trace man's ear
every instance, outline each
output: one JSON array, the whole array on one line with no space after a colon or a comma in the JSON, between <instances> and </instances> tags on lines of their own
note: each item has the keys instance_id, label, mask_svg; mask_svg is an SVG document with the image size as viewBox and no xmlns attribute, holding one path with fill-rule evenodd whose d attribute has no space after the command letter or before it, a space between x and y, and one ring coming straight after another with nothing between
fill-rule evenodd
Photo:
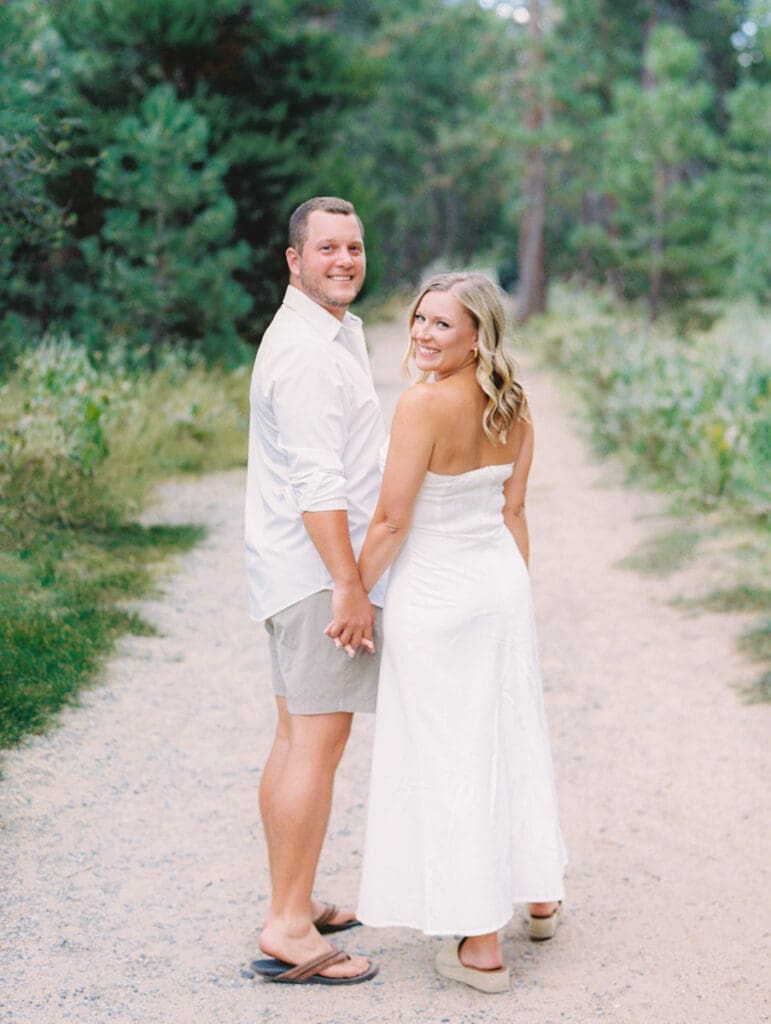
<instances>
[{"instance_id":1,"label":"man's ear","mask_svg":"<svg viewBox=\"0 0 771 1024\"><path fill-rule=\"evenodd\" d=\"M294 276L299 276L299 270L300 258L298 252L292 247L288 247L285 252L286 259L290 274Z\"/></svg>"}]
</instances>

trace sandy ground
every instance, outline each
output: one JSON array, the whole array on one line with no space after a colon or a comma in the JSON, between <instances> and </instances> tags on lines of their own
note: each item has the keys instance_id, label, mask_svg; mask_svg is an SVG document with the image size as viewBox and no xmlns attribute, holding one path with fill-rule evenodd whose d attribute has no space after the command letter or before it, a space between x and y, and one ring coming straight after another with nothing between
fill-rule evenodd
<instances>
[{"instance_id":1,"label":"sandy ground","mask_svg":"<svg viewBox=\"0 0 771 1024\"><path fill-rule=\"evenodd\" d=\"M0 1022L48 1024L52 1022L362 1024L392 1022L563 1024L749 1024L770 1019L769 982L771 840L769 836L770 706L746 705L736 687L753 674L734 652L733 639L743 624L738 616L687 615L666 603L678 594L678 578L644 579L617 564L662 525L660 500L620 487L614 469L591 460L552 378L528 371L537 432L537 459L531 486L532 573L563 822L570 858L565 921L555 941L536 946L527 941L520 907L504 934L504 952L514 971L511 994L489 997L435 977L431 965L435 942L405 929L360 929L344 934L342 946L374 955L382 967L374 983L347 988L279 987L246 978L240 972L257 953L258 925L265 911L268 881L256 793L274 722L264 633L247 618L241 547L243 473L237 472L167 486L154 516L168 521L205 522L209 540L178 562L158 598L142 606L163 636L124 640L102 683L62 716L59 728L6 756L1 790ZM341 767L330 831L318 877L318 895L353 904L357 893L372 723L360 718ZM401 329L377 327L370 333L375 371L387 413L397 393Z\"/></svg>"}]
</instances>

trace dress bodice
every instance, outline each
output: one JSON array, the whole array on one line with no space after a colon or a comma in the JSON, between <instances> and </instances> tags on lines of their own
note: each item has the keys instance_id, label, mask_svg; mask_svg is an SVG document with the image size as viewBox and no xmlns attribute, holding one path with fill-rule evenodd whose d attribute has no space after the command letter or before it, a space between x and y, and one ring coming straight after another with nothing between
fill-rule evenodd
<instances>
[{"instance_id":1,"label":"dress bodice","mask_svg":"<svg viewBox=\"0 0 771 1024\"><path fill-rule=\"evenodd\" d=\"M450 534L478 536L498 530L504 525L502 516L504 483L511 476L513 469L511 464L485 466L458 475L446 475L427 472L414 506L411 529Z\"/></svg>"}]
</instances>

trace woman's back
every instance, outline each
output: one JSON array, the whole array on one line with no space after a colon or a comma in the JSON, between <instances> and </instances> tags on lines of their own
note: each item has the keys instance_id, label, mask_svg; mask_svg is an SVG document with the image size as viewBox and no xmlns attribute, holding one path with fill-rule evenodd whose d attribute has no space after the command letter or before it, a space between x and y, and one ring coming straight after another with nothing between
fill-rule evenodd
<instances>
[{"instance_id":1,"label":"woman's back","mask_svg":"<svg viewBox=\"0 0 771 1024\"><path fill-rule=\"evenodd\" d=\"M488 400L478 383L472 366L453 376L422 387L430 388L430 394L436 420L442 428L437 433L428 468L430 472L445 475L457 475L486 466L504 464L512 465L516 461L528 424L520 420L510 426L505 443L494 444L483 431L483 415Z\"/></svg>"}]
</instances>

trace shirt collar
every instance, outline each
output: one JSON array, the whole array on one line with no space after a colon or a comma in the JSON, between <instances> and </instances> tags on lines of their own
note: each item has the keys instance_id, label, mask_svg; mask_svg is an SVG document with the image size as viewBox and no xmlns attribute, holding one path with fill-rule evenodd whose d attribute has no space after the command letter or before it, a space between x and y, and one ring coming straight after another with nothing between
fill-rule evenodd
<instances>
[{"instance_id":1,"label":"shirt collar","mask_svg":"<svg viewBox=\"0 0 771 1024\"><path fill-rule=\"evenodd\" d=\"M344 318L340 320L334 316L303 292L292 285L288 285L284 296L283 303L304 319L327 341L335 341L344 326L348 326L360 328L361 324L360 318L346 310Z\"/></svg>"}]
</instances>

